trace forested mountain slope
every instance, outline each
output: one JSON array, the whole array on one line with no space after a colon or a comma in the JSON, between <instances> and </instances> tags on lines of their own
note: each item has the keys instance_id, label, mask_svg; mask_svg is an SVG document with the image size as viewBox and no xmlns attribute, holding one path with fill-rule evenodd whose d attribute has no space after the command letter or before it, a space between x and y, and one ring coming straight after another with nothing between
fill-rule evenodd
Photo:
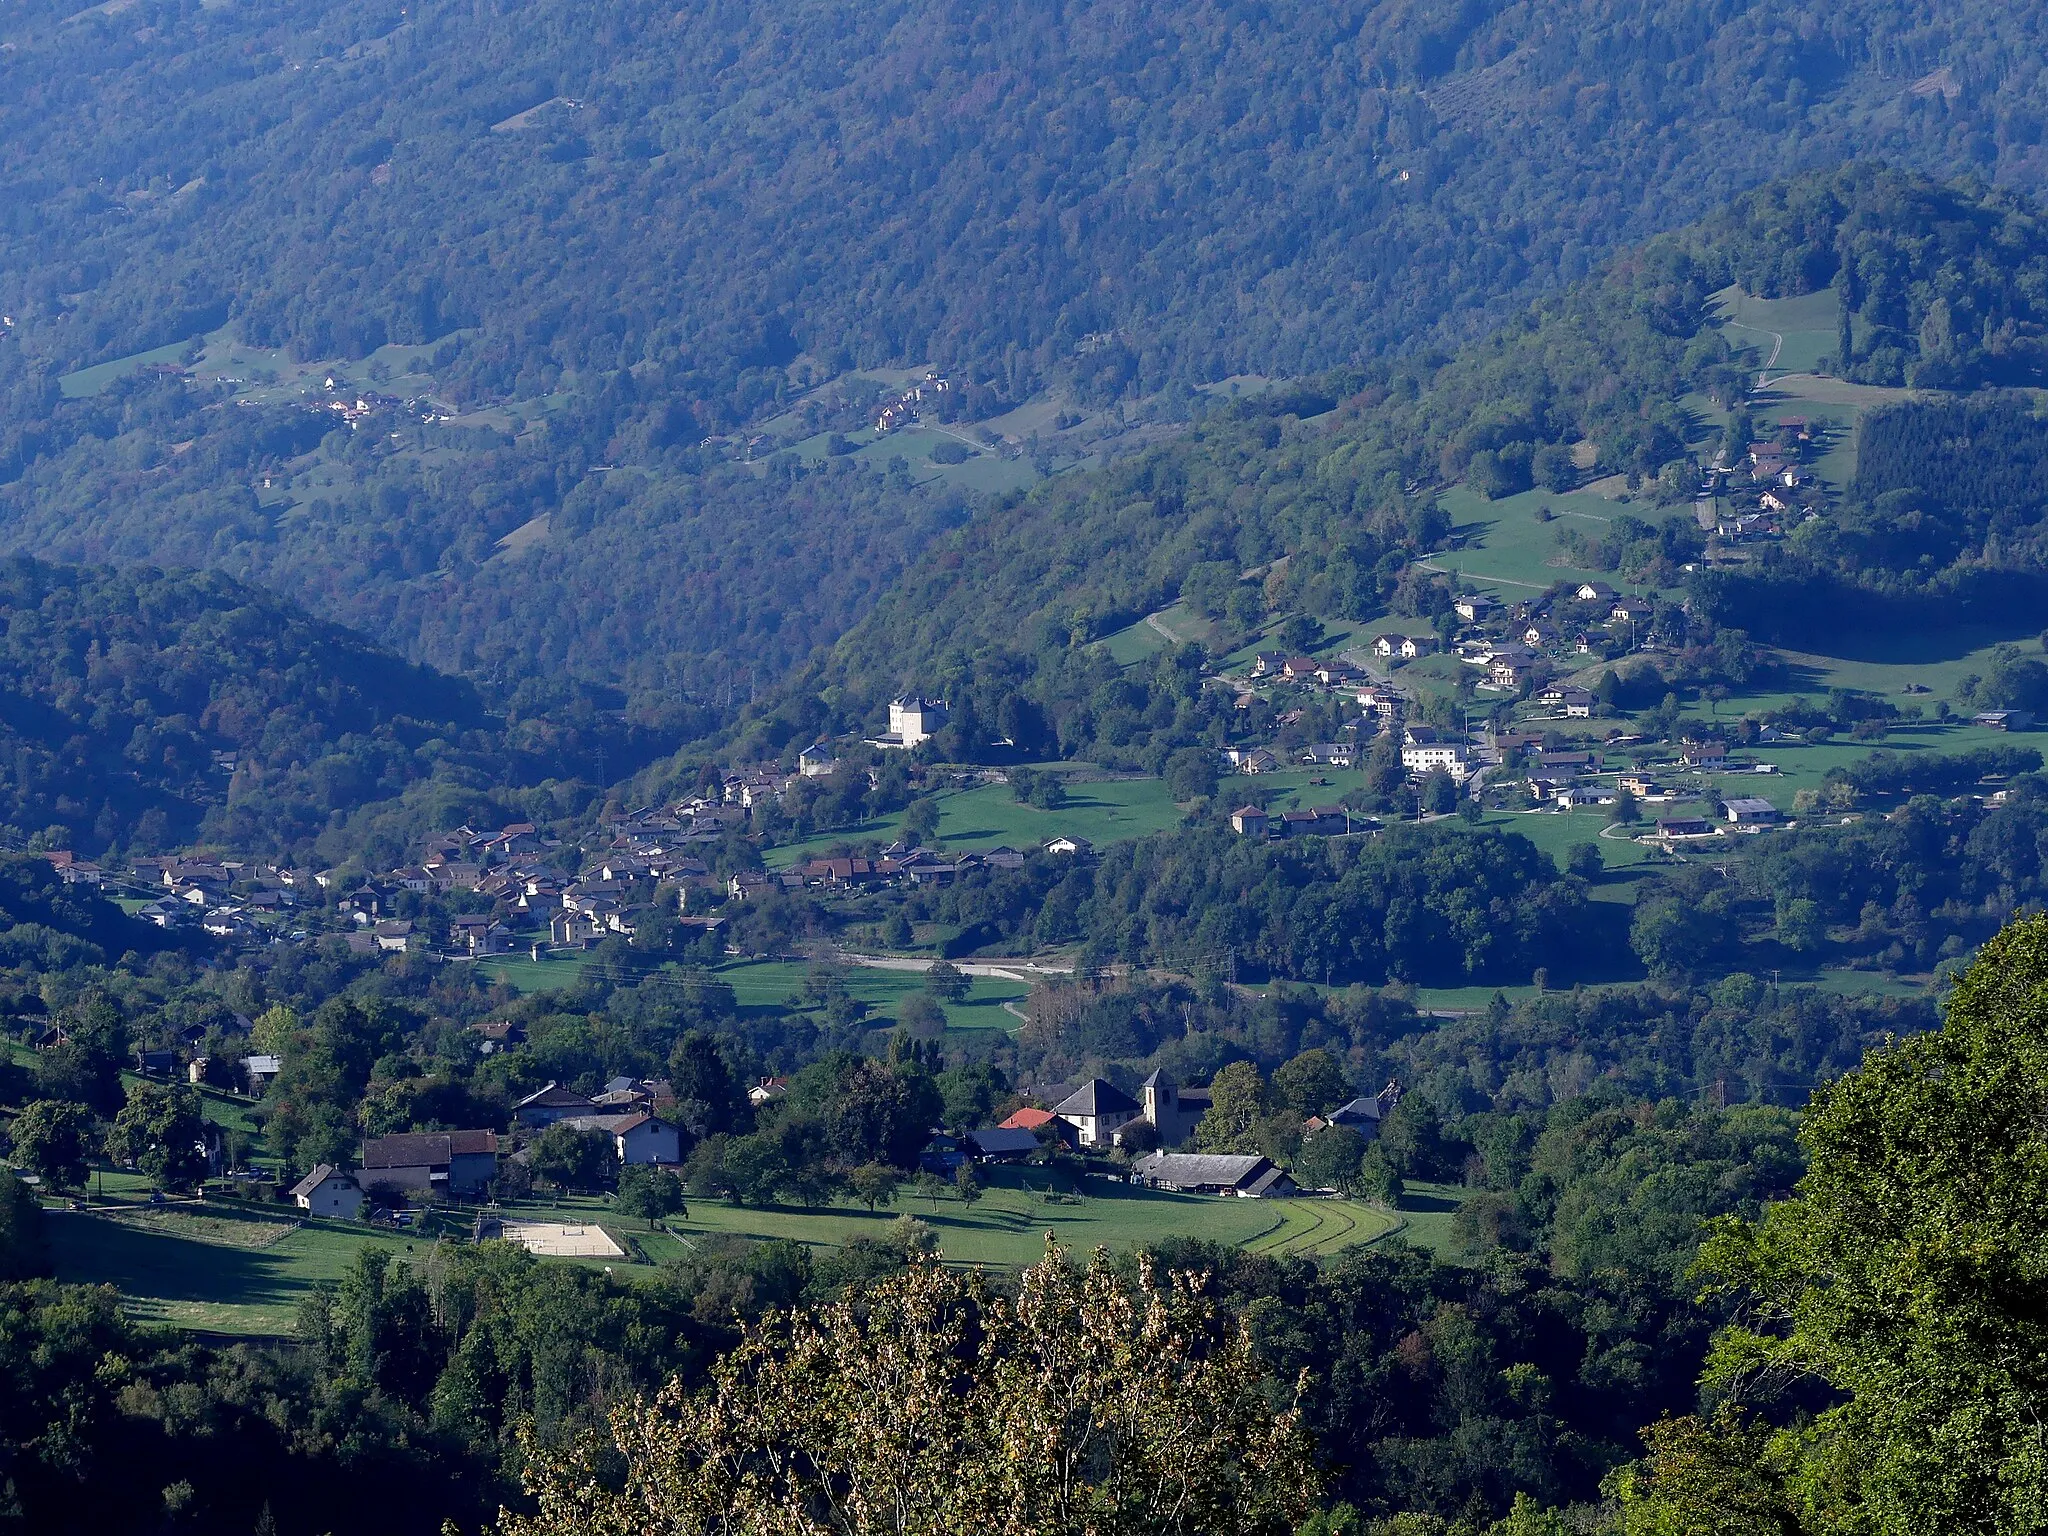
<instances>
[{"instance_id":1,"label":"forested mountain slope","mask_svg":"<svg viewBox=\"0 0 2048 1536\"><path fill-rule=\"evenodd\" d=\"M0 820L10 841L45 832L55 844L97 855L112 846L137 855L181 846L202 835L241 850L304 854L332 824L338 834L347 816L432 785L480 800L492 789L589 771L606 737L533 721L511 727L485 714L469 684L405 662L355 635L218 574L57 567L17 558L0 566L0 744Z\"/></svg>"},{"instance_id":2,"label":"forested mountain slope","mask_svg":"<svg viewBox=\"0 0 2048 1536\"><path fill-rule=\"evenodd\" d=\"M963 493L874 451L765 481L737 438L818 380L926 361L952 374L969 417L1048 390L1064 401L1187 415L1193 384L1242 372L1299 376L1479 329L1632 243L1789 168L1867 154L2034 187L2048 102L2033 11L1962 0L1907 17L1873 0L1834 5L1351 3L1281 12L1245 4L1034 3L994 15L927 0L863 7L521 3L94 7L28 0L0 23L0 545L71 559L206 564L275 586L411 656L530 700L623 681L640 711L688 735L715 726L856 619L932 534L961 519ZM319 414L248 399L256 380L133 378L106 397L66 398L59 375L209 332L272 351L258 372L409 343L439 406L338 436Z\"/></svg>"},{"instance_id":3,"label":"forested mountain slope","mask_svg":"<svg viewBox=\"0 0 2048 1536\"><path fill-rule=\"evenodd\" d=\"M15 430L15 474L0 466L0 547L76 562L146 562L219 569L292 596L324 617L359 628L429 664L470 677L504 700L532 705L623 688L647 715L689 735L704 731L845 629L935 534L965 518L966 498L943 485L917 486L901 472L858 472L843 459L806 467L677 464L667 448L623 444L614 389L525 433L443 427L379 410L356 432L333 428L327 409L227 403L221 390L145 374L88 397L63 400L45 380L34 426ZM639 466L600 472L592 467L631 454Z\"/></svg>"},{"instance_id":4,"label":"forested mountain slope","mask_svg":"<svg viewBox=\"0 0 2048 1536\"><path fill-rule=\"evenodd\" d=\"M565 370L653 365L673 396L715 422L743 414L800 351L830 367L929 358L1018 392L1063 376L1100 391L1254 371L1297 373L1351 360L1521 285L1581 276L1600 251L1696 213L1747 182L1866 151L2030 185L2042 172L2038 14L1970 0L1907 16L1888 4L1365 3L1288 10L1196 0L1166 6L1042 1L994 14L933 0L872 5L608 4L123 6L84 12L44 0L10 9L0 64L8 311L28 352L72 364L177 339L231 316L251 342L324 357L469 329L449 374L468 395L538 394Z\"/></svg>"},{"instance_id":5,"label":"forested mountain slope","mask_svg":"<svg viewBox=\"0 0 2048 1536\"><path fill-rule=\"evenodd\" d=\"M1394 612L1426 621L1449 597L1424 589L1413 563L1449 531L1436 493L1455 479L1495 495L1576 478L1569 451L1594 455L1593 471L1655 476L1674 464L1688 504L1699 458L1744 444L1706 443L1687 397L1736 399L1749 382L1707 301L1731 282L1771 297L1837 289L1857 337L1848 369L1902 382L1972 386L2038 380L2048 331L2040 215L2025 199L1861 165L1759 189L1695 226L1661 237L1434 367L1417 363L1325 378L1326 391L1274 395L1209 417L1183 438L1101 474L1065 478L985 515L937 546L801 687L783 728L820 724L818 693L854 715L897 688L918 685L967 693L1021 687L1058 712L1113 709L1096 691L1117 671L1089 642L1173 601L1248 625L1291 609L1356 621ZM2038 494L2006 495L1995 519L1980 505L1955 507L1938 455L1906 489L1907 465L1941 438L1939 411L1882 451L1838 518L1807 524L1746 574L1693 577L1700 609L1761 630L1796 622L1841 628L1877 590L1919 592L1932 602L2023 600L2031 588L2006 578L2043 569L2034 545L2048 502ZM2023 458L2046 442L2026 405L1968 407L2006 426ZM1981 432L1960 455L1982 473L1991 438ZM2029 488L2039 471L2019 469L1999 482ZM1824 589L1844 602L1805 603Z\"/></svg>"}]
</instances>

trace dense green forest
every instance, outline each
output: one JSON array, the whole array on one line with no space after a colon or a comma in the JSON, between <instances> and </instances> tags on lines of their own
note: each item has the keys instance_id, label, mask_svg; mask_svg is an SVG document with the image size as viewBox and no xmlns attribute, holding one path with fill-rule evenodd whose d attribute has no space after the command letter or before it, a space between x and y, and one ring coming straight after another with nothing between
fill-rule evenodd
<instances>
[{"instance_id":1,"label":"dense green forest","mask_svg":"<svg viewBox=\"0 0 2048 1536\"><path fill-rule=\"evenodd\" d=\"M1284 19L1214 7L1061 9L992 23L935 5L654 16L625 6L125 8L119 15L23 5L9 15L0 140L10 146L0 299L0 539L58 558L207 565L274 586L414 658L532 700L624 685L639 712L686 736L712 730L865 613L929 540L967 515L963 495L874 449L803 474L725 466L738 440L811 386L854 370L931 362L959 382L947 411L981 417L1038 394L1164 424L1199 412L1194 384L1378 366L1390 345L1459 341L1595 274L1610 255L1780 174L1862 153L2027 190L2040 170L2029 16L1986 5L1911 24L1878 7L1664 6L1652 15L1589 0L1566 16L1514 6L1363 5ZM1845 372L1958 384L2025 378L2036 352L2026 223L1997 198L1822 183L1708 226L1699 274L1780 295L1841 283L1862 338ZM380 414L335 438L330 417L269 401L209 411L216 379L134 378L109 398L65 399L58 374L225 327L245 345L310 362L411 345L354 382L417 368L450 408L519 407L457 427ZM1586 415L1585 377L1495 391L1499 366L1481 366L1488 410L1469 420L1449 379L1429 392L1456 445L1393 424L1400 470L1529 477L1524 455ZM1207 534L1198 486L1186 542L1153 569L1086 534L1065 541L1084 576L1061 624L1098 622L1176 588L1189 566L1271 558L1290 529ZM999 505L956 553L1002 564L1005 605L1036 625L1031 518ZM1300 580L1322 571L1337 608L1360 601L1389 546L1382 527L1358 543L1316 534ZM1682 448L1670 419L1629 423L1622 407L1602 413L1604 462L1655 469ZM1672 340L1697 321L1689 275L1657 270L1626 301ZM1700 380L1729 361L1677 347L1627 374L1622 401ZM1331 489L1340 517L1393 469L1380 439ZM919 577L905 590L925 634L969 637ZM1621 334L1574 351L1600 373L1644 343ZM1429 381L1429 368L1385 382L1397 399ZM1114 482L1075 496L1150 500Z\"/></svg>"},{"instance_id":2,"label":"dense green forest","mask_svg":"<svg viewBox=\"0 0 2048 1536\"><path fill-rule=\"evenodd\" d=\"M382 343L453 341L452 387L470 396L542 395L569 373L645 368L707 427L735 421L784 388L781 366L802 355L826 370L931 359L1016 397L1054 379L1097 393L1341 364L1517 289L1583 278L1602 252L1697 214L1747 183L1859 152L2032 185L2046 100L2029 72L2032 16L1975 4L1923 23L1877 5L1624 8L1591 0L1558 14L1514 6L1364 5L1280 17L1223 6L1049 8L990 20L935 4L757 13L729 5L683 16L622 6L144 9L64 21L60 5L23 5L10 14L4 137L20 153L9 188L8 309L30 354L70 365L182 339L232 317L250 342L307 357L360 356Z\"/></svg>"},{"instance_id":3,"label":"dense green forest","mask_svg":"<svg viewBox=\"0 0 2048 1536\"><path fill-rule=\"evenodd\" d=\"M595 781L607 747L622 768L648 749L645 737L595 711L507 718L487 715L471 685L405 661L356 635L222 575L54 566L17 557L0 569L0 602L8 621L0 655L0 737L9 765L0 812L15 847L30 837L86 855L167 853L201 838L242 851L307 856L329 831L326 858L370 846L380 817L396 816L401 829L386 851L393 856L433 815L511 812L522 802L498 796L528 789L552 808L551 781ZM434 805L413 815L394 804L408 795Z\"/></svg>"},{"instance_id":4,"label":"dense green forest","mask_svg":"<svg viewBox=\"0 0 2048 1536\"><path fill-rule=\"evenodd\" d=\"M632 418L633 382L623 373L580 410L558 412L528 434L431 426L386 409L348 432L325 409L225 403L221 392L146 373L93 396L66 400L48 379L20 385L0 459L0 500L12 547L54 558L218 568L272 589L527 707L630 695L642 716L689 737L702 734L847 626L931 536L966 516L961 496L941 486L915 486L905 472L857 473L842 459L807 470L791 460L767 472L695 461L693 436L650 444ZM260 488L319 464L321 482L283 503ZM524 527L537 544L501 551L498 541ZM604 474L590 468L624 458L641 467Z\"/></svg>"}]
</instances>

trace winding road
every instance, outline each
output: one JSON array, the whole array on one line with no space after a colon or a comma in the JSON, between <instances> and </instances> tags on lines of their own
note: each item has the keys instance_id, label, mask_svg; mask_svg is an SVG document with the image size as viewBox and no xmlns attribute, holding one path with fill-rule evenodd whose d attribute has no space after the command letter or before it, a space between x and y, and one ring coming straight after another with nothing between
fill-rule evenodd
<instances>
[{"instance_id":1,"label":"winding road","mask_svg":"<svg viewBox=\"0 0 2048 1536\"><path fill-rule=\"evenodd\" d=\"M1757 384L1758 389L1767 387L1769 370L1776 364L1781 353L1784 341L1784 334L1730 320L1726 323L1729 327L1746 330L1772 337L1773 345L1769 355L1759 370Z\"/></svg>"}]
</instances>

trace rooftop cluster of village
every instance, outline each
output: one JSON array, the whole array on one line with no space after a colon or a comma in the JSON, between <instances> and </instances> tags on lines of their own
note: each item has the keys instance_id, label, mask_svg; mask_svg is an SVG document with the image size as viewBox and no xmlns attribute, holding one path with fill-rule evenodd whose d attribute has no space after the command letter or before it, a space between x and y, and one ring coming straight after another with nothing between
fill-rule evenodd
<instances>
[{"instance_id":1,"label":"rooftop cluster of village","mask_svg":"<svg viewBox=\"0 0 2048 1536\"><path fill-rule=\"evenodd\" d=\"M670 1082L617 1077L589 1096L553 1082L521 1098L512 1108L510 1130L472 1129L365 1137L353 1166L321 1162L286 1193L313 1215L347 1219L439 1202L486 1202L506 1187L528 1189L565 1132L590 1137L617 1168L689 1168L695 1185L711 1177L687 1161L698 1138L684 1123ZM1303 1192L1297 1177L1259 1153L1203 1151L1203 1121L1215 1108L1212 1088L1181 1087L1164 1070L1154 1070L1132 1095L1101 1076L1085 1079L1049 1106L1028 1102L992 1125L931 1128L916 1155L920 1177L971 1182L973 1167L1070 1157L1098 1163L1141 1187L1223 1197L1282 1198ZM1334 1130L1370 1144L1403 1095L1397 1081L1374 1094L1360 1095L1300 1123L1303 1140ZM788 1090L786 1079L764 1078L747 1095L755 1112L769 1115ZM260 1092L269 1059L252 1057L251 1081Z\"/></svg>"},{"instance_id":2,"label":"rooftop cluster of village","mask_svg":"<svg viewBox=\"0 0 2048 1536\"><path fill-rule=\"evenodd\" d=\"M692 937L712 938L725 923L718 911L775 892L941 886L974 869L1020 869L1028 856L1083 857L1094 851L1088 838L1055 834L1024 850L1002 846L970 852L922 846L915 838L896 838L865 854L808 857L776 871L761 867L759 830L763 815L806 783L836 774L845 766L837 748L825 742L803 752L792 771L772 763L743 766L708 778L694 795L613 816L580 842L554 837L525 821L487 830L464 826L427 838L414 861L375 875L332 869L303 869L194 852L114 871L60 850L46 854L64 879L129 895L136 915L161 927L196 926L219 939L259 942L340 934L353 951L368 955L431 951L450 957L588 950L611 938L632 940L652 916ZM889 730L864 744L880 750L915 748L944 723L943 706L916 696L892 704ZM858 776L872 785L880 770L865 766Z\"/></svg>"},{"instance_id":3,"label":"rooftop cluster of village","mask_svg":"<svg viewBox=\"0 0 2048 1536\"><path fill-rule=\"evenodd\" d=\"M1722 458L1703 469L1696 512L1701 528L1710 535L1706 558L1713 563L1743 562L1751 556L1742 546L1779 538L1796 526L1825 512L1827 499L1807 458L1817 445L1814 426L1803 416L1778 418L1771 439L1753 443L1735 463Z\"/></svg>"}]
</instances>

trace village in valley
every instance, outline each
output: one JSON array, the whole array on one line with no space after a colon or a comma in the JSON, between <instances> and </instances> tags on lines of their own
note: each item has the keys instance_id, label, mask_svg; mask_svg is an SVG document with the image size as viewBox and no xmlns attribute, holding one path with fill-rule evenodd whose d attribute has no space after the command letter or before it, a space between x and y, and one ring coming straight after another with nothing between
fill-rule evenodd
<instances>
[{"instance_id":1,"label":"village in valley","mask_svg":"<svg viewBox=\"0 0 2048 1536\"><path fill-rule=\"evenodd\" d=\"M1683 595L1691 572L1749 567L1831 512L1832 485L1815 468L1841 436L1833 421L1781 415L1731 463L1687 464L1684 482L1565 473L1557 489L1481 499L1463 485L1434 491L1459 517L1385 610L1363 624L1282 611L1236 631L1175 606L1092 643L1119 668L1182 664L1205 721L1195 742L1145 760L1031 759L1008 738L966 740L945 697L913 689L878 706L865 727L704 764L684 793L570 818L456 825L411 842L400 858L310 867L235 857L211 848L105 862L42 849L61 881L102 893L173 942L255 957L291 945L369 977L386 966L424 986L446 966L493 989L491 1013L446 1028L436 1048L491 1084L495 1111L334 1143L308 1169L250 1155L286 1059L244 1012L162 1029L134 1044L131 1077L206 1095L205 1175L254 1208L281 1207L329 1235L384 1229L511 1240L550 1260L657 1265L718 1234L828 1246L864 1240L852 1213L922 1196L953 1257L1010 1259L1042 1222L1115 1243L1192 1228L1261 1252L1318 1252L1399 1232L1427 1244L1443 1219L1368 1153L1404 1092L1333 1079L1297 1103L1246 1129L1241 1061L1192 1084L1073 1060L931 1115L883 1161L756 1179L722 1164L729 1126L667 1076L529 1071L530 1019L512 1000L579 986L730 990L731 1023L772 1014L842 1048L923 1071L1028 1027L1045 993L1189 982L1180 972L1107 962L1070 936L956 920L946 898L1014 882L1042 903L1064 872L1097 868L1111 849L1163 831L1205 829L1235 856L1258 844L1325 839L1331 860L1401 826L1520 832L1595 901L1626 903L1647 871L1736 856L1772 831L1877 814L1849 770L1901 732L1963 737L1978 748L2034 724L2024 709L1952 709L1904 664L1832 673L1696 619ZM864 442L939 432L959 402L936 369L915 369L875 394L794 413L792 432L871 415ZM324 379L302 404L358 430L441 408ZM771 1125L791 1092L817 1093L773 1048L753 1054L733 1109ZM1454 1018L1511 989L1442 989L1438 998L1395 978L1398 1002ZM1255 999L1266 984L1227 961L1201 983ZM1998 803L2005 778L1990 756L1971 794ZM25 1041L39 1053L68 1043L55 1020ZM1967 701L1975 676L1951 667L1941 691ZM644 1234L616 1219L629 1205L648 1217Z\"/></svg>"}]
</instances>

